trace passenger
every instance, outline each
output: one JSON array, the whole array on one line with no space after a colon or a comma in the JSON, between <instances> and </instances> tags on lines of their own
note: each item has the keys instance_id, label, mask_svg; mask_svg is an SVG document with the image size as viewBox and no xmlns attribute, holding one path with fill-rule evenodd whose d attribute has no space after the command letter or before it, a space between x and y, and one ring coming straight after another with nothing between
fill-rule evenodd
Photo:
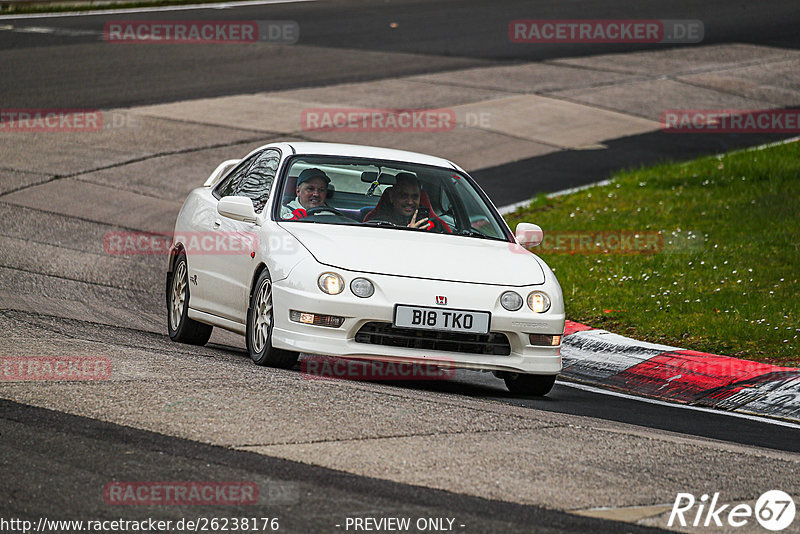
<instances>
[{"instance_id":1,"label":"passenger","mask_svg":"<svg viewBox=\"0 0 800 534\"><path fill-rule=\"evenodd\" d=\"M422 190L419 181L412 173L402 172L396 175L396 184L387 190L374 210L367 215L363 221L367 222L373 220L390 222L396 225L422 229L429 231L452 233L452 231L448 225L433 213L427 194Z\"/></svg>"},{"instance_id":2,"label":"passenger","mask_svg":"<svg viewBox=\"0 0 800 534\"><path fill-rule=\"evenodd\" d=\"M310 168L302 171L298 177L295 192L297 197L281 207L281 216L283 219L294 220L305 218L308 210L326 206L326 202L328 190L328 185L331 181L329 177L321 169L315 168Z\"/></svg>"}]
</instances>

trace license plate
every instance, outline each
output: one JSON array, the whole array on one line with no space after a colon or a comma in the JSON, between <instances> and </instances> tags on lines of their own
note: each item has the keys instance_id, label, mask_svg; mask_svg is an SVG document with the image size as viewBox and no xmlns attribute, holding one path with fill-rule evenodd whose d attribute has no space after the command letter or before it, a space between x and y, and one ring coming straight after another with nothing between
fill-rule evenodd
<instances>
[{"instance_id":1,"label":"license plate","mask_svg":"<svg viewBox=\"0 0 800 534\"><path fill-rule=\"evenodd\" d=\"M394 327L415 328L466 333L475 333L484 334L489 332L491 313L480 311L422 307L417 306L397 305L395 310Z\"/></svg>"}]
</instances>

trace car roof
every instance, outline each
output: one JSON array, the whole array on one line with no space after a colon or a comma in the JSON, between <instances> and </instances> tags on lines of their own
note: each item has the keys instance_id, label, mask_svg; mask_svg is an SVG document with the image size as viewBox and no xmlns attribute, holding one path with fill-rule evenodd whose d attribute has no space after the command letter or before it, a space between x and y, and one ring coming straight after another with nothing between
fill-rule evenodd
<instances>
[{"instance_id":1,"label":"car roof","mask_svg":"<svg viewBox=\"0 0 800 534\"><path fill-rule=\"evenodd\" d=\"M297 155L331 155L361 157L376 159L414 163L449 168L458 168L451 161L442 158L408 151L362 145L331 143L307 142L287 142L279 144L291 147Z\"/></svg>"}]
</instances>

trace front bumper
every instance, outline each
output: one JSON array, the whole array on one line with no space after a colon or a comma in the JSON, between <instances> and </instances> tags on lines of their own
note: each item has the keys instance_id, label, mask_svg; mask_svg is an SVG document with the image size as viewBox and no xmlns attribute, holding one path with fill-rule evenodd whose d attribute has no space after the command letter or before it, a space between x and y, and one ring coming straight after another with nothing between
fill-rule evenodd
<instances>
[{"instance_id":1,"label":"front bumper","mask_svg":"<svg viewBox=\"0 0 800 534\"><path fill-rule=\"evenodd\" d=\"M355 358L410 362L424 362L462 368L520 372L535 374L557 374L561 369L560 347L532 346L529 341L529 334L562 335L564 330L564 308L560 288L556 282L513 288L505 286L415 279L394 276L365 274L338 269L331 269L308 262L290 277L273 283L274 322L271 342L275 347L301 352ZM395 303L432 307L438 294L448 296L447 308L480 310L492 312L490 332L504 334L508 339L511 353L507 355L479 354L434 350L415 349L357 342L356 334L368 322L392 323ZM551 310L537 315L524 305L519 311L509 312L500 305L500 295L509 289L517 291L524 299L531 290L546 291L552 300ZM345 317L344 323L338 328L302 324L289 320L289 310ZM321 292L316 285L318 275L328 270L335 271L345 279L346 288L341 294L332 296ZM368 278L375 286L375 294L368 298L358 298L349 291L349 282L356 277ZM304 284L297 284L297 280L303 280Z\"/></svg>"}]
</instances>

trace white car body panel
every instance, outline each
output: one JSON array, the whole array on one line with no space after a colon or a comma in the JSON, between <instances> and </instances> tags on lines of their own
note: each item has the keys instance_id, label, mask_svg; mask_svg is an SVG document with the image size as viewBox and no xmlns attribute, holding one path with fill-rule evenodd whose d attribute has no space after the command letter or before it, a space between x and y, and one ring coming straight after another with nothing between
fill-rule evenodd
<instances>
[{"instance_id":1,"label":"white car body panel","mask_svg":"<svg viewBox=\"0 0 800 534\"><path fill-rule=\"evenodd\" d=\"M448 282L383 275L366 275L362 273L339 270L347 286L354 277L363 276L375 284L375 295L366 299L357 297L348 291L333 296L323 294L315 285L317 277L329 269L310 258L296 267L291 277L273 284L275 303L285 312L276 311L273 344L277 347L310 353L327 354L357 358L378 358L401 361L421 360L442 362L460 367L518 371L543 374L555 374L561 370L560 347L532 347L526 339L528 333L563 334L564 309L559 286L554 282L514 289L524 297L532 290L546 291L552 299L550 312L538 315L525 308L511 313L499 306L500 295L510 287L458 282ZM437 294L448 298L446 308L491 311L491 331L508 335L513 353L507 356L494 356L434 351L422 351L354 342L356 332L366 323L372 321L392 323L394 304L434 306ZM346 318L343 326L337 329L304 325L288 321L288 309L342 316Z\"/></svg>"},{"instance_id":2,"label":"white car body panel","mask_svg":"<svg viewBox=\"0 0 800 534\"><path fill-rule=\"evenodd\" d=\"M511 243L448 235L393 230L392 239L387 239L386 229L380 228L288 223L279 223L305 246L320 263L331 267L360 271L365 273L388 274L417 278L512 286L535 285L544 283L544 275L539 264L530 253L518 253ZM485 261L488 256L493 261ZM443 247L447 252L442 255Z\"/></svg>"},{"instance_id":3,"label":"white car body panel","mask_svg":"<svg viewBox=\"0 0 800 534\"><path fill-rule=\"evenodd\" d=\"M236 165L242 160L236 159L231 159L223 162L214 170L206 181L203 185L203 187L210 187L215 186L219 179L223 176Z\"/></svg>"},{"instance_id":4,"label":"white car body panel","mask_svg":"<svg viewBox=\"0 0 800 534\"><path fill-rule=\"evenodd\" d=\"M219 316L231 320L244 322L242 307L249 290L249 282L247 278L252 272L251 258L240 254L191 253L191 249L187 255L187 264L190 280L200 281L190 287L192 308ZM195 235L210 236L218 234L228 239L236 232L252 232L256 225L243 223L220 216L216 210L216 200L209 189L204 188L194 191L186 201L184 212L189 212L193 216L185 218L179 217L175 230L176 240L184 236L190 238ZM213 295L208 292L213 291Z\"/></svg>"}]
</instances>

